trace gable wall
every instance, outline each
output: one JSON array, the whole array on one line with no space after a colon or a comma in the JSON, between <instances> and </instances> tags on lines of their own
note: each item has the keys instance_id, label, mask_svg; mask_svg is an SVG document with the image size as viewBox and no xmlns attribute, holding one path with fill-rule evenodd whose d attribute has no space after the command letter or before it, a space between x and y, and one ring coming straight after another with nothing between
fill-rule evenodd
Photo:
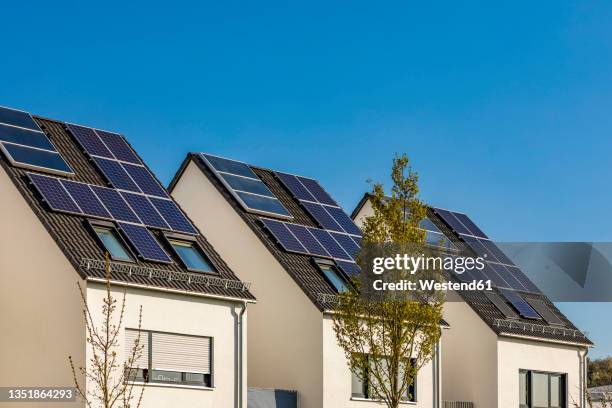
<instances>
[{"instance_id":1,"label":"gable wall","mask_svg":"<svg viewBox=\"0 0 612 408\"><path fill-rule=\"evenodd\" d=\"M76 284L81 279L61 250L4 171L0 167L0 224L2 228L0 239L0 318L2 328L0 338L0 386L72 386L73 382L67 356L72 355L77 366L83 366L85 359L85 330L82 314L82 304ZM80 402L63 406L81 406ZM28 407L28 403L21 403L21 407Z\"/></svg>"},{"instance_id":2,"label":"gable wall","mask_svg":"<svg viewBox=\"0 0 612 408\"><path fill-rule=\"evenodd\" d=\"M252 283L251 292L257 297L257 303L249 306L248 357L248 386L253 387L297 390L301 408L320 408L322 403L322 315L290 276L245 222L194 163L190 162L172 192L173 196L241 280Z\"/></svg>"}]
</instances>

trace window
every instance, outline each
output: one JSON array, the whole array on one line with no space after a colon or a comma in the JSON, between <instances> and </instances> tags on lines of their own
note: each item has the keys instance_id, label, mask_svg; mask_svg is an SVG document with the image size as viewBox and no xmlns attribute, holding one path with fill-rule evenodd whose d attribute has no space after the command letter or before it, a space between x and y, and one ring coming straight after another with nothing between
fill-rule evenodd
<instances>
[{"instance_id":1,"label":"window","mask_svg":"<svg viewBox=\"0 0 612 408\"><path fill-rule=\"evenodd\" d=\"M337 270L334 265L323 260L317 260L316 262L318 266L325 276L329 282L339 293L348 291L347 283Z\"/></svg>"},{"instance_id":2,"label":"window","mask_svg":"<svg viewBox=\"0 0 612 408\"><path fill-rule=\"evenodd\" d=\"M371 385L374 380L369 372L371 370L366 370L366 372L359 376L353 372L350 374L352 375L351 382L351 394L352 398L373 399L375 398L370 388ZM402 399L405 401L416 402L416 375L412 382L405 391ZM402 378L404 371L403 367L400 367L400 372L398 377ZM367 356L370 361L369 367L372 367L374 363L372 360L371 356ZM413 362L412 358L409 362Z\"/></svg>"},{"instance_id":3,"label":"window","mask_svg":"<svg viewBox=\"0 0 612 408\"><path fill-rule=\"evenodd\" d=\"M168 239L168 241L187 269L191 271L210 273L216 272L214 268L211 264L205 257L198 247L196 242L184 241L173 239Z\"/></svg>"},{"instance_id":4,"label":"window","mask_svg":"<svg viewBox=\"0 0 612 408\"><path fill-rule=\"evenodd\" d=\"M208 337L192 336L141 330L125 329L125 359L129 359L140 335L139 344L143 351L134 360L128 372L128 379L132 381L194 385L212 387L212 339Z\"/></svg>"},{"instance_id":5,"label":"window","mask_svg":"<svg viewBox=\"0 0 612 408\"><path fill-rule=\"evenodd\" d=\"M133 258L117 233L114 227L109 227L96 225L92 225L94 231L102 244L113 260L122 261L133 262Z\"/></svg>"},{"instance_id":6,"label":"window","mask_svg":"<svg viewBox=\"0 0 612 408\"><path fill-rule=\"evenodd\" d=\"M565 384L565 375L563 374L541 372L522 370L519 373L519 408L566 408L565 395L566 391Z\"/></svg>"}]
</instances>

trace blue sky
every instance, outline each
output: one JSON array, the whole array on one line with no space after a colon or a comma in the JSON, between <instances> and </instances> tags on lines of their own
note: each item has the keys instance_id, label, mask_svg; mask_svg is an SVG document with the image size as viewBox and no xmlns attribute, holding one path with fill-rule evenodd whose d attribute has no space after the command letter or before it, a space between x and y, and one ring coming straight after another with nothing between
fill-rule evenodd
<instances>
[{"instance_id":1,"label":"blue sky","mask_svg":"<svg viewBox=\"0 0 612 408\"><path fill-rule=\"evenodd\" d=\"M467 212L489 235L501 241L612 241L611 190L612 80L612 3L603 1L565 2L452 2L429 4L350 2L250 2L171 2L107 2L98 4L63 2L13 2L3 7L0 105L21 108L38 114L125 133L156 174L167 184L187 151L206 151L269 167L317 177L349 211L369 187L367 179L387 181L393 154L406 151L420 174L423 199L432 204ZM592 355L612 355L612 332L601 324L602 305L561 305L562 309L599 343Z\"/></svg>"}]
</instances>

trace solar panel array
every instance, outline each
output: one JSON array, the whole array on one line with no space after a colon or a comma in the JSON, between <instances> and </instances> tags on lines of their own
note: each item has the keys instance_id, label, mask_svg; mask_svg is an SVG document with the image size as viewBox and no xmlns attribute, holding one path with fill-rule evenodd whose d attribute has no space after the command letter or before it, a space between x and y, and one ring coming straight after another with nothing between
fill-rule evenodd
<instances>
[{"instance_id":1,"label":"solar panel array","mask_svg":"<svg viewBox=\"0 0 612 408\"><path fill-rule=\"evenodd\" d=\"M67 123L67 128L84 150L88 154L110 184L116 189L145 194L151 196L168 198L168 194L151 173L143 164L122 135Z\"/></svg>"},{"instance_id":2,"label":"solar panel array","mask_svg":"<svg viewBox=\"0 0 612 408\"><path fill-rule=\"evenodd\" d=\"M37 124L29 113L12 109L0 107L0 148L13 166L42 171L62 175L74 175L73 171L53 145L47 136Z\"/></svg>"},{"instance_id":3,"label":"solar panel array","mask_svg":"<svg viewBox=\"0 0 612 408\"><path fill-rule=\"evenodd\" d=\"M151 197L142 194L126 192L100 186L83 183L32 173L28 173L28 177L49 207L55 211L115 221L126 236L131 244L143 259L161 262L169 262L170 258L148 230L147 227L197 235L197 231L174 202L170 199Z\"/></svg>"},{"instance_id":4,"label":"solar panel array","mask_svg":"<svg viewBox=\"0 0 612 408\"><path fill-rule=\"evenodd\" d=\"M320 185L316 180L312 179L279 172L275 172L277 177L287 189L300 203L322 228L329 230L362 236L361 230L357 227L353 221L333 199Z\"/></svg>"},{"instance_id":5,"label":"solar panel array","mask_svg":"<svg viewBox=\"0 0 612 408\"><path fill-rule=\"evenodd\" d=\"M202 153L200 156L202 160L246 211L262 215L270 216L283 219L293 219L290 213L247 164L237 161Z\"/></svg>"},{"instance_id":6,"label":"solar panel array","mask_svg":"<svg viewBox=\"0 0 612 408\"><path fill-rule=\"evenodd\" d=\"M359 273L359 267L355 262L355 258L360 248L360 244L356 239L357 237L348 234L311 227L262 217L260 219L265 227L282 247L285 251L295 253L318 257L329 258L334 260L339 268L349 276L351 276Z\"/></svg>"},{"instance_id":7,"label":"solar panel array","mask_svg":"<svg viewBox=\"0 0 612 408\"><path fill-rule=\"evenodd\" d=\"M466 281L491 279L493 285L499 288L504 288L525 291L533 293L540 293L540 290L531 281L476 225L467 215L442 209L434 208L434 212L457 234L476 255L485 259L486 263L485 269L481 271L475 270L467 271L463 274L458 276L460 279Z\"/></svg>"}]
</instances>

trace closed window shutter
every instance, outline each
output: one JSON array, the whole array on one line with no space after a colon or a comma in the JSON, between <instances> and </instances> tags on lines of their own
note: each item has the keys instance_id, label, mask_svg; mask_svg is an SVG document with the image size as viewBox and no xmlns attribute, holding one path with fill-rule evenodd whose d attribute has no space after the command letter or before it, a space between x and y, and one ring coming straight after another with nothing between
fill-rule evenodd
<instances>
[{"instance_id":1,"label":"closed window shutter","mask_svg":"<svg viewBox=\"0 0 612 408\"><path fill-rule=\"evenodd\" d=\"M211 338L161 333L152 333L152 369L157 370L186 372L193 373L210 374Z\"/></svg>"},{"instance_id":2,"label":"closed window shutter","mask_svg":"<svg viewBox=\"0 0 612 408\"><path fill-rule=\"evenodd\" d=\"M137 350L136 357L131 368L148 369L149 337L149 333L145 331L140 331L132 329L125 329L125 360L126 362L132 355L136 341L138 341L140 353Z\"/></svg>"}]
</instances>

